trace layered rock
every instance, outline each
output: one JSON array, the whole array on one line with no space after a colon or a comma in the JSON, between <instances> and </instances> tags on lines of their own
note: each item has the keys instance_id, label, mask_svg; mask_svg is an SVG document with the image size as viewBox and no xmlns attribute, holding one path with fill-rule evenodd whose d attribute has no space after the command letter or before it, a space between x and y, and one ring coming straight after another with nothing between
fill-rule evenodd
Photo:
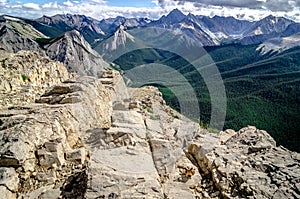
<instances>
[{"instance_id":1,"label":"layered rock","mask_svg":"<svg viewBox=\"0 0 300 199\"><path fill-rule=\"evenodd\" d=\"M108 128L110 125L112 105L110 92L105 90L99 80L87 77L72 81L68 81L52 87L39 99L36 104L30 104L20 107L11 107L10 109L1 111L1 128L0 167L11 169L1 170L1 176L8 176L5 180L4 189L1 193L6 194L10 198L50 198L57 198L53 195L61 195L68 198L72 198L83 195L86 184L79 184L75 187L77 181L84 182L86 176L84 168L88 162L89 152L82 141L82 134L89 129L98 128ZM17 178L20 182L10 183L11 178Z\"/></svg>"},{"instance_id":2,"label":"layered rock","mask_svg":"<svg viewBox=\"0 0 300 199\"><path fill-rule=\"evenodd\" d=\"M88 167L88 185L86 194L86 198L94 198L98 197L107 198L161 198L165 197L176 198L193 198L194 195L189 187L196 187L200 178L200 174L196 174L197 167L190 162L185 156L182 147L184 143L191 139L194 135L202 133L198 125L184 118L173 110L166 106L161 94L155 87L146 87L138 89L130 89L128 93L129 99L124 98L121 104L120 101L113 106L112 125L109 129L98 129L88 132L85 139L92 151L91 159Z\"/></svg>"},{"instance_id":3,"label":"layered rock","mask_svg":"<svg viewBox=\"0 0 300 199\"><path fill-rule=\"evenodd\" d=\"M187 148L187 154L190 160L196 165L198 165L199 171L213 182L215 187L220 191L220 196L227 198L299 198L300 191L299 183L300 175L299 153L292 152L282 147L276 147L275 141L266 131L260 130L255 127L249 126L237 132L230 130L220 133L219 142L215 142L214 146L207 144L208 138L202 138L200 142L191 143Z\"/></svg>"},{"instance_id":4,"label":"layered rock","mask_svg":"<svg viewBox=\"0 0 300 199\"><path fill-rule=\"evenodd\" d=\"M0 109L4 107L16 105L23 105L33 101L38 98L51 86L71 78L72 75L68 73L64 65L58 62L53 61L46 57L41 57L37 52L25 51L20 51L16 54L5 51L0 49Z\"/></svg>"}]
</instances>

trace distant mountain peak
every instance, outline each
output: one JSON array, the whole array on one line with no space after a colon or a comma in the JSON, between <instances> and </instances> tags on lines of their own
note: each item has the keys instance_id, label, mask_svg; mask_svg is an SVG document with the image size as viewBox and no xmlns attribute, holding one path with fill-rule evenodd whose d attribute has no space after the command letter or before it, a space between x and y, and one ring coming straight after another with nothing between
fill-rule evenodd
<instances>
[{"instance_id":1,"label":"distant mountain peak","mask_svg":"<svg viewBox=\"0 0 300 199\"><path fill-rule=\"evenodd\" d=\"M272 15L269 15L264 18L259 21L261 21L265 23L267 21L274 21L276 22L281 21L285 21L290 23L294 23L295 22L291 20L284 17L280 17Z\"/></svg>"},{"instance_id":2,"label":"distant mountain peak","mask_svg":"<svg viewBox=\"0 0 300 199\"><path fill-rule=\"evenodd\" d=\"M273 15L269 15L264 18L263 19L268 20L277 19L275 18L280 18L282 17L277 17Z\"/></svg>"},{"instance_id":3,"label":"distant mountain peak","mask_svg":"<svg viewBox=\"0 0 300 199\"><path fill-rule=\"evenodd\" d=\"M172 10L166 17L166 20L171 23L174 23L182 21L186 16L187 15L185 15L179 10L177 9Z\"/></svg>"},{"instance_id":4,"label":"distant mountain peak","mask_svg":"<svg viewBox=\"0 0 300 199\"><path fill-rule=\"evenodd\" d=\"M174 9L167 15L175 15L173 14L178 15L182 15L186 16L177 8L175 9Z\"/></svg>"},{"instance_id":5,"label":"distant mountain peak","mask_svg":"<svg viewBox=\"0 0 300 199\"><path fill-rule=\"evenodd\" d=\"M197 17L191 13L189 13L186 17L190 19L195 19Z\"/></svg>"},{"instance_id":6,"label":"distant mountain peak","mask_svg":"<svg viewBox=\"0 0 300 199\"><path fill-rule=\"evenodd\" d=\"M66 65L69 72L75 72L82 75L90 75L94 76L99 74L98 73L102 71L107 67L107 63L103 61L102 57L94 50L91 47L89 43L85 40L83 36L78 30L72 30L67 32L60 38L54 42L45 47L47 50L47 55L51 58L58 61L62 62Z\"/></svg>"},{"instance_id":7,"label":"distant mountain peak","mask_svg":"<svg viewBox=\"0 0 300 199\"><path fill-rule=\"evenodd\" d=\"M0 22L5 22L6 20L4 16L2 14L0 17Z\"/></svg>"}]
</instances>

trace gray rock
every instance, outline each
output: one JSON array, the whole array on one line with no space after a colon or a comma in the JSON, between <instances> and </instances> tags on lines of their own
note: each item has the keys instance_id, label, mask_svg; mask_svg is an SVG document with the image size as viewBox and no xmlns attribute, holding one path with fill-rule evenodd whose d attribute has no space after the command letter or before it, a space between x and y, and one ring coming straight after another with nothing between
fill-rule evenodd
<instances>
[{"instance_id":1,"label":"gray rock","mask_svg":"<svg viewBox=\"0 0 300 199\"><path fill-rule=\"evenodd\" d=\"M60 197L61 193L62 192L58 189L51 189L53 190L48 190L42 193L38 198L39 199L58 199Z\"/></svg>"},{"instance_id":2,"label":"gray rock","mask_svg":"<svg viewBox=\"0 0 300 199\"><path fill-rule=\"evenodd\" d=\"M86 161L88 158L88 154L83 146L82 139L85 131L95 128L110 128L112 107L111 100L111 91L105 89L99 80L90 77L82 77L76 80L70 81L48 89L47 96L52 97L56 95L67 95L77 94L82 99L81 102L71 103L67 105L47 104L29 104L25 107L16 107L1 112L0 149L0 163L1 167L15 167L6 169L12 169L16 168L16 179L10 180L7 173L2 174L7 178L3 178L1 184L8 186L14 181L18 186L18 189L12 187L11 190L18 191L18 195L27 198L37 198L43 192L48 190L50 185L51 189L55 186L61 187L69 178L85 168ZM1 187L4 196L10 194L10 187L8 191ZM66 89L54 89L52 88L68 88ZM101 98L101 100L93 101L97 98ZM77 194L83 194L74 192Z\"/></svg>"},{"instance_id":3,"label":"gray rock","mask_svg":"<svg viewBox=\"0 0 300 199\"><path fill-rule=\"evenodd\" d=\"M10 106L14 106L23 105L34 102L38 98L51 86L57 84L72 77L67 71L65 67L61 63L50 60L48 57L44 57L40 56L37 52L25 51L20 51L15 54L0 50L0 60L2 64L0 66L1 73L0 84L0 108L6 108Z\"/></svg>"},{"instance_id":4,"label":"gray rock","mask_svg":"<svg viewBox=\"0 0 300 199\"><path fill-rule=\"evenodd\" d=\"M14 168L0 168L0 186L4 186L9 190L15 192L18 190L19 178L18 174L17 173Z\"/></svg>"},{"instance_id":5,"label":"gray rock","mask_svg":"<svg viewBox=\"0 0 300 199\"><path fill-rule=\"evenodd\" d=\"M161 190L157 180L158 176L152 160L151 152L147 153L138 151L133 155L132 153L128 154L125 146L113 149L107 150L98 150L94 151L90 161L88 170L89 180L86 196L86 198L93 198L101 196L109 197L112 194L121 198L130 198L128 197L138 198L142 197L149 198L161 198L162 196L160 192L154 190Z\"/></svg>"},{"instance_id":6,"label":"gray rock","mask_svg":"<svg viewBox=\"0 0 300 199\"><path fill-rule=\"evenodd\" d=\"M265 131L259 130L254 127L246 127L241 130L232 136L224 142L221 134L221 145L215 145L211 151L203 151L201 147L207 143L204 139L202 144L198 142L198 146L194 144L189 145L188 150L191 160L195 159L200 171L204 172L212 180L219 191L228 197L236 197L273 198L292 198L298 192L291 188L298 184L288 179L293 179L300 171L300 165L293 157L293 153L281 147L276 147L275 141Z\"/></svg>"},{"instance_id":7,"label":"gray rock","mask_svg":"<svg viewBox=\"0 0 300 199\"><path fill-rule=\"evenodd\" d=\"M86 149L82 147L83 148L75 149L77 150L68 151L66 154L66 160L68 161L72 161L76 163L83 164L85 163L86 157L87 156Z\"/></svg>"},{"instance_id":8,"label":"gray rock","mask_svg":"<svg viewBox=\"0 0 300 199\"><path fill-rule=\"evenodd\" d=\"M49 57L53 59L61 62L66 65L69 72L75 72L80 75L88 75L96 77L100 74L103 73L104 69L108 67L108 65L97 52L92 49L90 45L78 31L74 30L66 33L56 41L46 46L46 53Z\"/></svg>"},{"instance_id":9,"label":"gray rock","mask_svg":"<svg viewBox=\"0 0 300 199\"><path fill-rule=\"evenodd\" d=\"M9 199L14 199L16 198L16 194L11 192L12 191L9 191L5 186L1 186L0 184L0 195L2 198Z\"/></svg>"}]
</instances>

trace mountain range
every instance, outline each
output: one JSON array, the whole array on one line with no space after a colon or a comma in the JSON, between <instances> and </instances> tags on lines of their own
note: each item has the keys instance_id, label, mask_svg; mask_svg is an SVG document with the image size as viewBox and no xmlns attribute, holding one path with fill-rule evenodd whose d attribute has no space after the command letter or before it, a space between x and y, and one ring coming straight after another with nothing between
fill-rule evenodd
<instances>
[{"instance_id":1,"label":"mountain range","mask_svg":"<svg viewBox=\"0 0 300 199\"><path fill-rule=\"evenodd\" d=\"M162 37L161 30L168 31L167 37L174 37L174 35L184 35L183 41L188 45L207 46L216 46L232 44L240 44L244 45L261 44L266 41L271 41L274 50L283 49L272 41L278 40L290 40L289 45L284 48L298 46L297 39L292 45L293 35L300 32L300 24L282 17L269 16L258 21L248 21L236 19L232 17L223 17L217 16L211 17L194 15L190 13L187 16L177 9L157 20L153 20L146 18L138 18L140 19L120 17L98 20L82 15L73 15L69 14L63 15L56 15L51 17L45 16L34 20L8 16L1 16L0 21L0 44L7 50L16 52L22 49L34 50L45 54L47 51L47 47L51 46L54 41L56 42L63 37L69 37L73 41L72 35L76 37L75 34L66 34L67 32L76 30L87 42L83 42L84 46L91 55L96 55L91 50L92 47L102 56L106 54L111 54L116 48L125 44L126 38L137 41L142 40L141 42L133 45L140 47L142 43L149 42ZM145 35L150 30L150 35L146 42ZM60 52L56 48L56 54L65 54ZM120 39L111 39L117 35ZM156 43L158 49L162 43ZM102 62L101 58L94 63ZM50 57L55 58L52 51ZM64 58L56 58L61 62ZM96 65L90 64L93 68ZM93 57L99 57L98 55Z\"/></svg>"},{"instance_id":2,"label":"mountain range","mask_svg":"<svg viewBox=\"0 0 300 199\"><path fill-rule=\"evenodd\" d=\"M241 20L231 17L223 17L217 16L211 17L194 15L190 13L187 16L177 9L157 20L153 20L146 18L138 18L140 19L120 17L98 20L82 15L73 15L69 14L63 15L57 15L50 17L46 16L33 20L7 16L2 16L2 24L7 20L11 25L25 23L27 27L31 26L33 28L30 36L19 29L14 29L19 31L22 36L28 36L32 39L45 37L54 38L58 37L71 30L77 30L93 47L114 34L122 25L125 29L142 28L159 28L171 30L177 33L181 33L198 43L204 46L211 46L234 43L245 44L258 44L273 38L286 37L300 32L300 24L282 17L269 16L258 21L249 21ZM36 35L41 33L43 35Z\"/></svg>"},{"instance_id":3,"label":"mountain range","mask_svg":"<svg viewBox=\"0 0 300 199\"><path fill-rule=\"evenodd\" d=\"M298 139L294 139L300 130L296 123L300 118L298 106L289 106L299 102L300 90L298 82L300 81L299 54L299 44L300 24L282 17L269 16L258 21L251 21L241 20L231 17L222 17L218 16L210 17L190 14L186 15L176 9L157 20L153 20L146 18L126 18L121 16L113 18L98 20L82 15L64 15L46 16L36 19L27 19L4 15L0 17L0 44L7 52L17 52L21 50L32 50L65 64L69 72L97 76L101 75L107 68L113 67L121 71L130 69L137 65L153 63L167 64L182 73L193 87L197 94L201 111L201 119L205 124L209 123L211 109L209 93L204 82L197 72L202 67L206 68L209 64L194 67L174 53L174 49L178 49L187 55L195 49L203 49L207 52L218 69L224 81L228 102L225 126L236 130L250 124L269 131L277 142L293 150L300 151ZM160 87L167 102L175 108L179 109L177 98L164 88Z\"/></svg>"}]
</instances>

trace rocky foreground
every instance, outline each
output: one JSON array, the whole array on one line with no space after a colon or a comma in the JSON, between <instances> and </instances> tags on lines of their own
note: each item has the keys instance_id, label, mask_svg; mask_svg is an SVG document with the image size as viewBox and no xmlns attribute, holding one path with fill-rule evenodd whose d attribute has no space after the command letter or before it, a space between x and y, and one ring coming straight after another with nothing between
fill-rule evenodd
<instances>
[{"instance_id":1,"label":"rocky foreground","mask_svg":"<svg viewBox=\"0 0 300 199\"><path fill-rule=\"evenodd\" d=\"M161 94L155 87L147 87L134 89L126 87L121 76L116 71L107 71L100 78L71 76L58 63L46 59L40 64L35 64L41 59L38 54L8 54L1 62L0 70L1 74L0 91L1 108L0 115L0 198L10 199L15 198L45 199L68 198L172 198L300 198L300 154L278 147L272 137L266 132L250 126L237 131L227 130L218 134L209 133L198 125L166 106ZM30 66L36 76L24 78L19 67L21 62L14 61L15 56L27 59L25 67ZM46 71L40 73L41 68ZM36 55L34 59L29 58Z\"/></svg>"}]
</instances>

